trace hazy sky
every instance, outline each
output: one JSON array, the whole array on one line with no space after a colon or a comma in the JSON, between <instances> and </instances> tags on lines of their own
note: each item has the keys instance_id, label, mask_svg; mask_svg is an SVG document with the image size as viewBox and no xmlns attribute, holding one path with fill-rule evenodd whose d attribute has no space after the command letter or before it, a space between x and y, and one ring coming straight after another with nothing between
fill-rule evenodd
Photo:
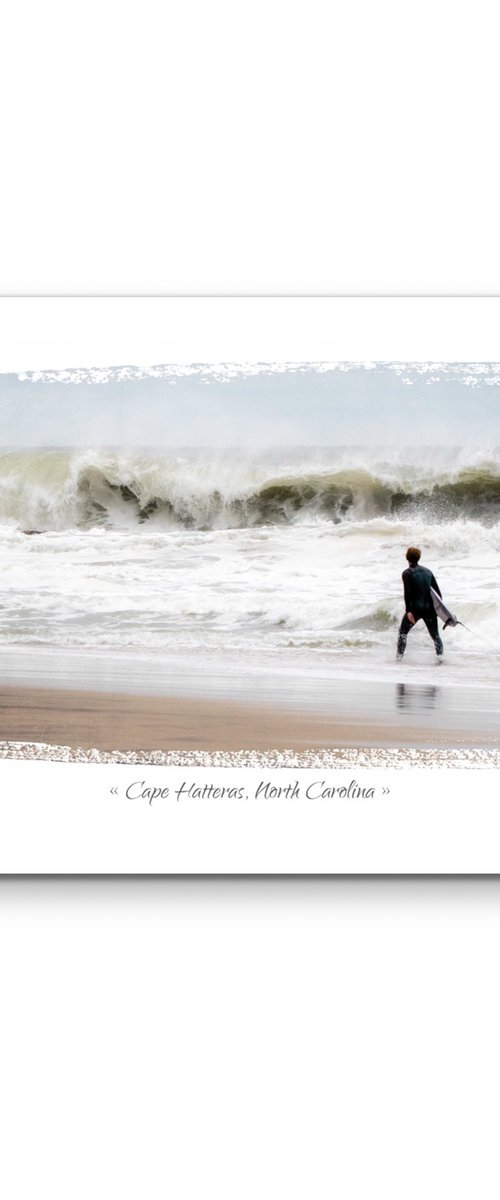
<instances>
[{"instance_id":1,"label":"hazy sky","mask_svg":"<svg viewBox=\"0 0 500 1200\"><path fill-rule=\"evenodd\" d=\"M500 444L500 369L498 365L349 364L301 366L178 368L88 370L24 375L0 374L0 442L4 447L121 445L126 446L232 446L368 444L391 445L467 444L487 446Z\"/></svg>"}]
</instances>

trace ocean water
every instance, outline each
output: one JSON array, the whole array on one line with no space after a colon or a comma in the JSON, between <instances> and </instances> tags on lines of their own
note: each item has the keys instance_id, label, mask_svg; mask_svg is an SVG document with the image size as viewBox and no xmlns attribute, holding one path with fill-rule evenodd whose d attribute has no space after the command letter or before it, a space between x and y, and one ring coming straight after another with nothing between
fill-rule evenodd
<instances>
[{"instance_id":1,"label":"ocean water","mask_svg":"<svg viewBox=\"0 0 500 1200\"><path fill-rule=\"evenodd\" d=\"M287 676L362 676L371 680L397 678L401 668L424 682L436 671L433 645L422 623L411 633L403 669L395 660L396 635L403 608L401 576L408 544L421 546L422 562L433 569L447 603L470 629L445 630L445 662L438 681L492 686L498 682L500 646L500 449L438 447L337 447L240 450L123 449L7 450L0 455L0 645L50 655L61 651L108 660L178 661L180 671L279 673L285 690Z\"/></svg>"}]
</instances>

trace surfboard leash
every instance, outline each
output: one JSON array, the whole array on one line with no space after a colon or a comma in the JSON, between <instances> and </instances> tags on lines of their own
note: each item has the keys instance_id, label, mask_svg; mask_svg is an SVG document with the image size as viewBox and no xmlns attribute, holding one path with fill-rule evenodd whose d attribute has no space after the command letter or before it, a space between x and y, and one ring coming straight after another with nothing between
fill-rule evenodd
<instances>
[{"instance_id":1,"label":"surfboard leash","mask_svg":"<svg viewBox=\"0 0 500 1200\"><path fill-rule=\"evenodd\" d=\"M474 636L478 637L482 640L489 645L488 641L483 635L479 634L475 631L472 630L461 621L457 619L457 624L462 626L464 628Z\"/></svg>"}]
</instances>

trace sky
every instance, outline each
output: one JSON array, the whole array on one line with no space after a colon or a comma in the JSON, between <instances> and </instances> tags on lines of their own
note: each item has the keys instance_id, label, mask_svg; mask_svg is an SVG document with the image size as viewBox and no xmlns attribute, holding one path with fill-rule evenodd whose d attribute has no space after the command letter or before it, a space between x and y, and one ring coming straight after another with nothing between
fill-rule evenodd
<instances>
[{"instance_id":1,"label":"sky","mask_svg":"<svg viewBox=\"0 0 500 1200\"><path fill-rule=\"evenodd\" d=\"M89 447L94 445L176 447L248 447L307 445L500 445L500 366L496 364L422 364L387 363L287 364L235 365L85 368L0 375L0 444L3 448L49 446Z\"/></svg>"}]
</instances>

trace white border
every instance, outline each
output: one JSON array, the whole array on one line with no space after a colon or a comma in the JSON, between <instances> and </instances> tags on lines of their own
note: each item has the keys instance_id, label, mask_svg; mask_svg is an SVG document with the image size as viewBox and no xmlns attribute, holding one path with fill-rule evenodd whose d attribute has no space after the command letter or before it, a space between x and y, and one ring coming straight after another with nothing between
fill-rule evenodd
<instances>
[{"instance_id":1,"label":"white border","mask_svg":"<svg viewBox=\"0 0 500 1200\"><path fill-rule=\"evenodd\" d=\"M391 361L500 362L500 298L361 298L231 297L193 298L25 297L0 299L0 373L82 366L141 365L204 362Z\"/></svg>"},{"instance_id":2,"label":"white border","mask_svg":"<svg viewBox=\"0 0 500 1200\"><path fill-rule=\"evenodd\" d=\"M7 760L0 763L0 874L266 874L490 874L500 871L500 810L497 772L486 769L340 769L172 768L101 764L74 764ZM224 788L241 789L235 798L222 793Z\"/></svg>"}]
</instances>

